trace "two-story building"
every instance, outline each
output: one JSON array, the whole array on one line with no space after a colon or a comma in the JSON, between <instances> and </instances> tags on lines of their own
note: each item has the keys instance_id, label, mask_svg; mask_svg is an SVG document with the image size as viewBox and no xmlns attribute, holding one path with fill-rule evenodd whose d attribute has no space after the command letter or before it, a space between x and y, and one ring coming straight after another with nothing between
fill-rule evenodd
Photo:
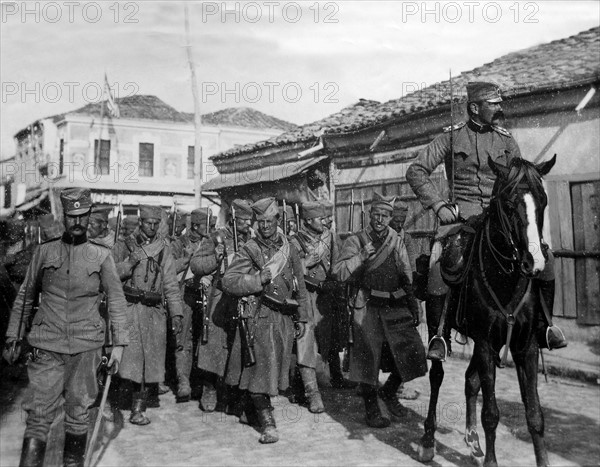
<instances>
[{"instance_id":1,"label":"two-story building","mask_svg":"<svg viewBox=\"0 0 600 467\"><path fill-rule=\"evenodd\" d=\"M95 204L116 206L121 202L125 214L136 213L139 204L160 205L167 208L173 205L174 199L182 209L194 209L194 156L195 134L192 114L178 111L155 96L136 95L115 100L121 113L119 118L111 118L105 102L89 104L74 111L38 120L15 134L16 154L12 161L4 165L4 176L11 177L15 184L15 208L26 217L34 218L41 212L60 213L59 193L63 188L77 186L90 188ZM248 108L231 108L202 116L201 134L204 182L216 175L217 171L208 159L212 155L234 147L273 137L296 126Z\"/></svg>"}]
</instances>

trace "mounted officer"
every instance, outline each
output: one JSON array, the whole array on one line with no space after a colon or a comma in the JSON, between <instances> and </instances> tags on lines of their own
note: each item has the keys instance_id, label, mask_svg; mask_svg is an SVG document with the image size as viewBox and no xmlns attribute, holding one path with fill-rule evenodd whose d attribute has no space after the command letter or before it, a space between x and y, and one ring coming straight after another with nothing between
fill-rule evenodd
<instances>
[{"instance_id":1,"label":"mounted officer","mask_svg":"<svg viewBox=\"0 0 600 467\"><path fill-rule=\"evenodd\" d=\"M109 249L101 245L88 241L86 234L91 206L90 192L86 189L70 188L62 191L61 200L63 208L65 232L62 237L42 244L35 251L24 282L20 289L11 314L4 357L11 363L18 355L18 343L26 332L34 299L41 292L39 308L32 321L27 340L33 348L32 357L27 367L29 380L28 395L24 404L27 418L20 466L42 466L50 427L65 407L65 440L63 460L65 466L82 466L87 441L89 408L95 400L98 392L96 372L100 364L106 332L111 332L114 345L109 363L116 370L129 339L127 328L126 303L115 265ZM99 313L100 289L107 293L112 327L108 331Z\"/></svg>"},{"instance_id":2,"label":"mounted officer","mask_svg":"<svg viewBox=\"0 0 600 467\"><path fill-rule=\"evenodd\" d=\"M257 234L241 248L223 277L223 291L236 297L247 297L251 307L249 324L255 352L256 364L242 368L239 389L248 391L253 405L257 412L261 433L260 442L264 444L277 442L279 438L269 396L277 396L280 390L286 390L289 384L289 375L294 337L302 338L308 318L308 300L301 263L296 251L278 229L279 214L276 199L266 198L255 202L252 207L258 226ZM231 359L241 359L241 355L232 355ZM296 326L293 317L297 320Z\"/></svg>"},{"instance_id":3,"label":"mounted officer","mask_svg":"<svg viewBox=\"0 0 600 467\"><path fill-rule=\"evenodd\" d=\"M448 328L444 337L436 336L438 323L445 309L446 295L450 290L442 278L441 263L447 264L449 272L457 272L464 266L464 251L472 242L478 222L485 208L489 206L495 176L488 164L488 156L496 163L507 166L514 157L521 157L520 149L510 133L500 125L504 118L501 104L502 100L499 86L489 82L469 82L467 86L467 105L468 121L448 128L421 151L414 162L407 168L406 179L424 208L434 210L440 224L431 252L427 303L427 320L431 339L427 355L430 359L444 362L450 342ZM549 250L545 270L537 278L542 298L551 312L554 300L554 258ZM557 326L550 326L544 319L539 322L540 331L538 340L541 347L552 349L566 347L566 341L562 332ZM448 203L429 176L440 164L444 164L454 203Z\"/></svg>"},{"instance_id":4,"label":"mounted officer","mask_svg":"<svg viewBox=\"0 0 600 467\"><path fill-rule=\"evenodd\" d=\"M124 354L119 374L123 378L133 381L133 398L130 422L139 425L145 425L151 422L145 415L147 394L146 383L156 384L163 381L165 372L167 310L164 305L165 299L172 320L173 332L176 336L181 330L183 314L179 287L175 270L174 261L169 247L164 240L157 234L162 215L162 209L157 206L140 206L139 230L114 246L114 255L118 264L121 280L125 282L123 288L128 305L127 311L131 321L131 342Z\"/></svg>"},{"instance_id":5,"label":"mounted officer","mask_svg":"<svg viewBox=\"0 0 600 467\"><path fill-rule=\"evenodd\" d=\"M342 248L339 259L334 265L334 272L340 281L352 281L355 293L351 295L353 342L350 354L350 379L360 383L360 392L364 399L366 412L366 422L370 427L381 428L389 426L390 420L382 415L377 400L378 394L395 417L402 417L403 409L396 396L400 384L426 374L427 368L424 349L419 335L415 327L418 323L418 306L412 290L411 278L412 274L404 241L389 226L393 209L394 197L384 197L375 192L371 204L369 225L363 230L347 238ZM383 387L377 390L379 371L383 367L392 373Z\"/></svg>"}]
</instances>

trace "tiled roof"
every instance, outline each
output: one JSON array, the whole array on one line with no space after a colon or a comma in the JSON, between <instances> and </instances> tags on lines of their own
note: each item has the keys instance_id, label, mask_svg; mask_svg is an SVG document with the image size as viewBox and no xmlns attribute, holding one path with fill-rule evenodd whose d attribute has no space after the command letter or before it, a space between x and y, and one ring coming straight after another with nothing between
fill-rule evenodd
<instances>
[{"instance_id":1,"label":"tiled roof","mask_svg":"<svg viewBox=\"0 0 600 467\"><path fill-rule=\"evenodd\" d=\"M497 81L501 86L505 97L518 96L533 92L562 89L600 80L600 28L596 27L572 36L508 54L472 70L460 74L452 79L454 99L463 98L467 82L484 79ZM449 81L444 81L400 98L383 103L361 99L359 102L323 119L300 127L264 141L233 148L212 157L215 161L222 160L263 149L317 140L323 134L350 133L404 116L446 105L450 102Z\"/></svg>"},{"instance_id":2,"label":"tiled roof","mask_svg":"<svg viewBox=\"0 0 600 467\"><path fill-rule=\"evenodd\" d=\"M298 127L296 125L268 115L253 109L244 107L238 108L229 108L207 114L202 114L202 123L206 125L217 126L229 126L265 129L276 129L285 131L289 131ZM193 123L194 114L190 113L185 113L186 117Z\"/></svg>"},{"instance_id":3,"label":"tiled roof","mask_svg":"<svg viewBox=\"0 0 600 467\"><path fill-rule=\"evenodd\" d=\"M193 123L194 117L193 113L180 112L153 95L134 95L115 99L120 111L120 118L133 119L145 119L185 123ZM202 124L213 126L230 126L260 129L273 129L287 131L294 129L296 125L265 114L249 108L228 108L215 112L202 115ZM73 111L49 117L55 122L63 119L66 114L82 114L100 117L102 110L102 105L106 105L105 101L89 104ZM103 114L107 115L107 110L105 106Z\"/></svg>"}]
</instances>

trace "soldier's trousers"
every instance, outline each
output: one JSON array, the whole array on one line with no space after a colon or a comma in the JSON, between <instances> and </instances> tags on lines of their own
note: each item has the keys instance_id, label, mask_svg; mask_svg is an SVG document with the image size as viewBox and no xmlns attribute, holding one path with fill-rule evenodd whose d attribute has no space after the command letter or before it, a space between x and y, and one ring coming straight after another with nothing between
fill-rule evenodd
<instances>
[{"instance_id":1,"label":"soldier's trousers","mask_svg":"<svg viewBox=\"0 0 600 467\"><path fill-rule=\"evenodd\" d=\"M88 429L89 408L97 397L98 391L96 372L101 360L101 348L73 355L59 353L35 348L33 360L29 362L28 367L29 386L23 407L27 412L25 437L47 441L48 433L53 422L60 414L63 409L65 413L65 431L74 434L86 434Z\"/></svg>"},{"instance_id":2,"label":"soldier's trousers","mask_svg":"<svg viewBox=\"0 0 600 467\"><path fill-rule=\"evenodd\" d=\"M176 336L176 343L177 347L175 353L177 375L178 379L182 376L185 378L189 379L192 366L193 354L193 343L192 320L193 311L191 307L188 303L188 297L184 295L183 307L182 332Z\"/></svg>"}]
</instances>

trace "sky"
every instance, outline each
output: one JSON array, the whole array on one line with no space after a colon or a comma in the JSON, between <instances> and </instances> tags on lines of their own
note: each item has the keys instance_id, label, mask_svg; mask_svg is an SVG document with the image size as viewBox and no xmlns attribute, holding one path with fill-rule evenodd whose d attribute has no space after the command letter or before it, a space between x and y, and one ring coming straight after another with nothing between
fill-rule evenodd
<instances>
[{"instance_id":1,"label":"sky","mask_svg":"<svg viewBox=\"0 0 600 467\"><path fill-rule=\"evenodd\" d=\"M572 35L600 25L600 1L461 1L451 2L393 1L315 1L303 2L272 1L230 2L188 2L190 41L200 94L201 113L208 113L230 107L250 107L295 124L309 123L336 112L362 98L384 102L448 78L450 68L455 75L490 62L504 54ZM153 94L178 110L192 112L194 108L186 43L184 3L173 1L23 2L3 1L0 28L0 80L3 88L0 112L1 159L14 155L13 135L37 119L69 111L101 99L105 72L114 94L119 98L134 94Z\"/></svg>"}]
</instances>

